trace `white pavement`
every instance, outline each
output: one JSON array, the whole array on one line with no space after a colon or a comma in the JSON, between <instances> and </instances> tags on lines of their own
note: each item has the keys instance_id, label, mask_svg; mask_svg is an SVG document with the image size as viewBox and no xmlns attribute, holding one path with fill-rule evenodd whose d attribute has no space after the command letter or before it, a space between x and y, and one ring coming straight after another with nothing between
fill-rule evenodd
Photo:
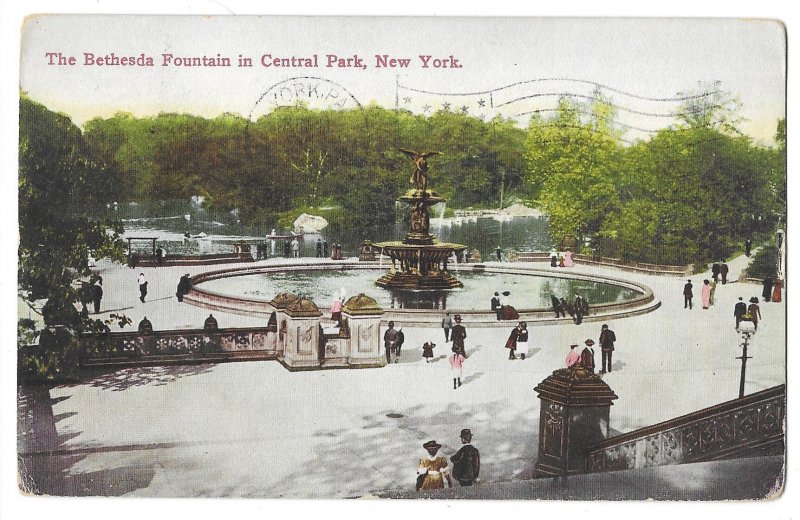
<instances>
[{"instance_id":1,"label":"white pavement","mask_svg":"<svg viewBox=\"0 0 800 520\"><path fill-rule=\"evenodd\" d=\"M19 443L24 462L39 477L39 490L49 494L120 494L148 496L350 497L413 489L415 470L426 440L437 439L448 457L459 447L458 430L471 427L482 458L482 481L499 482L531 477L537 453L539 402L532 388L563 364L570 343L599 338L600 322L586 322L581 325L533 326L526 360L509 361L504 346L507 330L467 328L467 358L462 387L454 391L446 356L450 349L440 329L405 329L406 339L400 363L379 369L290 372L274 361L118 370L83 383L52 388L46 396L24 388L20 416L35 416L33 432L24 432ZM618 338L612 373L602 376L619 397L610 411L612 432L626 432L734 398L739 394L740 351L732 310L738 297L760 296L761 286L734 282L717 286L715 306L702 310L699 295L703 278L710 278L710 273L694 275L695 309L683 309L682 289L686 279L634 274L608 268L576 266L573 271L638 281L651 287L663 306L651 313L607 322ZM173 294L180 274L220 268L216 266L137 269L105 267L103 310L120 309L136 322L146 315L158 329L199 327L209 311L176 302ZM748 354L746 394L785 383L785 304L761 303L762 321ZM257 318L214 313L221 327L263 325ZM140 271L151 281L148 303L140 304L135 280ZM435 362L427 365L421 357L421 343L436 341ZM729 262L734 281L748 260L740 257Z\"/></svg>"}]
</instances>

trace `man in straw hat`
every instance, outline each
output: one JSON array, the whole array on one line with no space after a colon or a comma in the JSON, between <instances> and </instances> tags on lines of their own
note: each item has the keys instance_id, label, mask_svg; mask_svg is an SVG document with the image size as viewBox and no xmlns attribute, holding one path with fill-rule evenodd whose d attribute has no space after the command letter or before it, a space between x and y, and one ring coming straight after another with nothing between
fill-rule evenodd
<instances>
[{"instance_id":1,"label":"man in straw hat","mask_svg":"<svg viewBox=\"0 0 800 520\"><path fill-rule=\"evenodd\" d=\"M426 457L421 459L419 465L417 472L416 490L444 489L445 485L444 482L447 481L448 487L452 487L452 482L449 471L447 459L443 456L437 456L438 450L442 447L434 439L423 444L428 453Z\"/></svg>"},{"instance_id":2,"label":"man in straw hat","mask_svg":"<svg viewBox=\"0 0 800 520\"><path fill-rule=\"evenodd\" d=\"M480 469L480 458L479 451L471 444L472 434L470 429L462 429L460 435L462 446L450 459L453 464L453 477L458 481L461 486L471 486L478 477Z\"/></svg>"},{"instance_id":3,"label":"man in straw hat","mask_svg":"<svg viewBox=\"0 0 800 520\"><path fill-rule=\"evenodd\" d=\"M588 339L584 342L586 346L581 353L580 360L580 364L585 370L591 374L593 374L595 369L594 352L593 348L594 342L592 339Z\"/></svg>"}]
</instances>

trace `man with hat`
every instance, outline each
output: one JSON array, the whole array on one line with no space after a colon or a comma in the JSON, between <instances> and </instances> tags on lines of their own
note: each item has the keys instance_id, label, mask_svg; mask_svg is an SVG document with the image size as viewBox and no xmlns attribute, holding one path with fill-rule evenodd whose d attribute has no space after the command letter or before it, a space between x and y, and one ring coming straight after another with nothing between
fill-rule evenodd
<instances>
[{"instance_id":1,"label":"man with hat","mask_svg":"<svg viewBox=\"0 0 800 520\"><path fill-rule=\"evenodd\" d=\"M453 477L459 482L460 486L469 486L473 485L479 474L480 468L480 458L479 451L471 444L472 434L470 429L462 429L460 433L462 447L450 459L453 464Z\"/></svg>"},{"instance_id":2,"label":"man with hat","mask_svg":"<svg viewBox=\"0 0 800 520\"><path fill-rule=\"evenodd\" d=\"M451 331L451 340L453 344L453 351L455 352L457 348L460 353L466 358L465 346L464 341L467 335L464 327L461 323L462 319L460 315L455 315L453 320L457 323L453 327Z\"/></svg>"},{"instance_id":3,"label":"man with hat","mask_svg":"<svg viewBox=\"0 0 800 520\"><path fill-rule=\"evenodd\" d=\"M389 320L388 328L385 332L384 337L384 346L387 363L397 362L396 357L396 343L398 339L398 332L394 328L394 322Z\"/></svg>"},{"instance_id":4,"label":"man with hat","mask_svg":"<svg viewBox=\"0 0 800 520\"><path fill-rule=\"evenodd\" d=\"M603 324L601 328L601 334L600 332L599 342L601 349L601 369L600 373L611 372L612 358L613 351L615 350L614 345L616 338L615 333L609 328L607 324Z\"/></svg>"},{"instance_id":5,"label":"man with hat","mask_svg":"<svg viewBox=\"0 0 800 520\"><path fill-rule=\"evenodd\" d=\"M594 356L594 351L592 347L594 345L594 341L591 339L587 339L585 342L586 346L583 350L580 357L580 363L583 368L590 374L594 374L595 365Z\"/></svg>"},{"instance_id":6,"label":"man with hat","mask_svg":"<svg viewBox=\"0 0 800 520\"><path fill-rule=\"evenodd\" d=\"M421 459L417 471L416 490L444 489L444 480L447 479L448 487L452 487L452 482L449 471L447 459L442 456L437 456L438 450L442 447L434 439L423 444L428 453L426 457Z\"/></svg>"},{"instance_id":7,"label":"man with hat","mask_svg":"<svg viewBox=\"0 0 800 520\"><path fill-rule=\"evenodd\" d=\"M738 333L740 323L747 312L747 305L743 302L743 298L739 297L734 309L734 315L736 322L736 329Z\"/></svg>"}]
</instances>

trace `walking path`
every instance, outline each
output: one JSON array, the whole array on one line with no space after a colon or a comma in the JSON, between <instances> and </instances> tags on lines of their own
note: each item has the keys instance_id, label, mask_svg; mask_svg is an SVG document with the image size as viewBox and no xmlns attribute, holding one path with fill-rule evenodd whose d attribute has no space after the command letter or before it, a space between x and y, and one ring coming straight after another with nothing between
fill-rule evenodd
<instances>
[{"instance_id":1,"label":"walking path","mask_svg":"<svg viewBox=\"0 0 800 520\"><path fill-rule=\"evenodd\" d=\"M111 494L145 496L351 497L413 489L414 473L425 441L435 439L443 445L441 452L449 457L459 446L458 430L471 427L483 462L481 476L485 483L511 482L531 477L538 443L539 400L532 388L562 365L570 344L599 336L600 322L532 328L527 360L508 361L504 343L509 330L467 328L467 355L462 388L453 391L446 355L450 351L440 328L404 328L406 338L400 363L380 369L303 372L291 373L272 361L169 367L134 368L115 371L76 385L62 385L46 391L21 388L19 452L36 491L58 495ZM663 305L652 313L608 322L618 339L612 372L602 376L619 397L611 408L611 433L626 432L737 397L740 371L738 336L734 329L733 307L738 297L760 296L761 286L733 281L717 287L715 306L702 310L698 290L709 272L692 277L696 292L694 310L683 309L683 278L623 273L608 267L576 266L573 271L635 280L651 287ZM104 265L104 309L122 309L136 324L145 314L157 329L200 327L209 311L176 302L174 291L180 275L207 268L168 268L132 269ZM762 303L762 322L749 350L745 391L749 393L785 383L786 309L783 303ZM265 325L257 318L214 313L221 327ZM140 271L151 281L147 303L139 303L136 279ZM426 364L420 355L424 341L436 342L434 363ZM739 256L728 263L734 281L748 260Z\"/></svg>"}]
</instances>

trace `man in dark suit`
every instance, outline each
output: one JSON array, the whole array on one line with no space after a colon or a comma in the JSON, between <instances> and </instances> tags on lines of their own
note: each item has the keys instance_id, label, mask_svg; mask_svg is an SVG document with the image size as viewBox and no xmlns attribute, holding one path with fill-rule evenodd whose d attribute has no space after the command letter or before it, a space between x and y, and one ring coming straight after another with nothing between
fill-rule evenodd
<instances>
[{"instance_id":1,"label":"man in dark suit","mask_svg":"<svg viewBox=\"0 0 800 520\"><path fill-rule=\"evenodd\" d=\"M495 312L498 320L501 318L500 314L502 306L500 300L498 292L495 292L493 297L490 302L491 306L491 310Z\"/></svg>"},{"instance_id":2,"label":"man in dark suit","mask_svg":"<svg viewBox=\"0 0 800 520\"><path fill-rule=\"evenodd\" d=\"M726 263L722 262L720 266L720 275L722 280L722 284L725 285L727 282L727 276L729 271L729 267Z\"/></svg>"},{"instance_id":3,"label":"man in dark suit","mask_svg":"<svg viewBox=\"0 0 800 520\"><path fill-rule=\"evenodd\" d=\"M453 320L457 323L451 330L451 340L453 344L453 352L459 352L466 358L465 346L464 339L467 337L465 329L461 324L462 319L460 315L455 315Z\"/></svg>"},{"instance_id":4,"label":"man in dark suit","mask_svg":"<svg viewBox=\"0 0 800 520\"><path fill-rule=\"evenodd\" d=\"M480 467L480 457L479 452L475 447L471 445L472 435L470 429L462 429L460 434L462 446L450 459L453 464L452 475L458 481L461 486L472 486L479 475Z\"/></svg>"},{"instance_id":5,"label":"man in dark suit","mask_svg":"<svg viewBox=\"0 0 800 520\"><path fill-rule=\"evenodd\" d=\"M602 324L599 340L601 351L602 360L600 373L611 372L612 358L613 351L615 350L614 345L616 338L615 333L609 328L607 324Z\"/></svg>"},{"instance_id":6,"label":"man in dark suit","mask_svg":"<svg viewBox=\"0 0 800 520\"><path fill-rule=\"evenodd\" d=\"M692 289L693 285L692 286L691 280L687 280L687 282L684 287L683 291L684 299L684 308L692 309L692 301L693 293Z\"/></svg>"},{"instance_id":7,"label":"man in dark suit","mask_svg":"<svg viewBox=\"0 0 800 520\"><path fill-rule=\"evenodd\" d=\"M736 329L738 333L739 328L742 318L747 312L747 305L743 302L743 298L739 297L734 309L734 315L736 322Z\"/></svg>"}]
</instances>

